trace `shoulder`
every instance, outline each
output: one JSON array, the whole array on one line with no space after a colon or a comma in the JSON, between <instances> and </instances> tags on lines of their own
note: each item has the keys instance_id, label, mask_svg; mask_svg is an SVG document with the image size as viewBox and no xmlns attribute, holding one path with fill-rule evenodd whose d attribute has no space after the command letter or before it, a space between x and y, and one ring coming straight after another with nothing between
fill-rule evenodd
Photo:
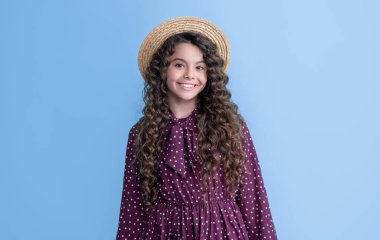
<instances>
[{"instance_id":1,"label":"shoulder","mask_svg":"<svg viewBox=\"0 0 380 240\"><path fill-rule=\"evenodd\" d=\"M134 123L130 129L129 133L131 134L135 134L135 135L139 132L142 125L142 123L144 119L144 117L142 117Z\"/></svg>"},{"instance_id":2,"label":"shoulder","mask_svg":"<svg viewBox=\"0 0 380 240\"><path fill-rule=\"evenodd\" d=\"M139 126L139 122L137 122L133 124L129 131L130 136L131 134L134 135L138 133Z\"/></svg>"},{"instance_id":3,"label":"shoulder","mask_svg":"<svg viewBox=\"0 0 380 240\"><path fill-rule=\"evenodd\" d=\"M129 131L128 137L129 139L129 141L134 141L139 131L140 127L140 122L141 122L140 120L138 121L132 125Z\"/></svg>"},{"instance_id":4,"label":"shoulder","mask_svg":"<svg viewBox=\"0 0 380 240\"><path fill-rule=\"evenodd\" d=\"M238 114L238 118L239 120L240 126L243 132L248 131L248 126L246 121L244 117L240 114Z\"/></svg>"},{"instance_id":5,"label":"shoulder","mask_svg":"<svg viewBox=\"0 0 380 240\"><path fill-rule=\"evenodd\" d=\"M241 132L243 136L245 141L252 141L251 135L247 122L244 117L240 114L239 115L241 130Z\"/></svg>"}]
</instances>

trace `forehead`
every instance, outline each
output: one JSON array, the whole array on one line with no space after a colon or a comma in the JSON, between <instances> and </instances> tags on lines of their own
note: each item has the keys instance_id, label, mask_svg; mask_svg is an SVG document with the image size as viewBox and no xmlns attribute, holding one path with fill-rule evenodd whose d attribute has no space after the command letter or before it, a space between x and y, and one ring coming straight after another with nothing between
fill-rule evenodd
<instances>
[{"instance_id":1,"label":"forehead","mask_svg":"<svg viewBox=\"0 0 380 240\"><path fill-rule=\"evenodd\" d=\"M203 58L203 54L201 50L196 46L190 43L179 43L175 45L174 53L172 54L171 59L175 58L176 57L180 57L184 59L197 60L202 60Z\"/></svg>"}]
</instances>

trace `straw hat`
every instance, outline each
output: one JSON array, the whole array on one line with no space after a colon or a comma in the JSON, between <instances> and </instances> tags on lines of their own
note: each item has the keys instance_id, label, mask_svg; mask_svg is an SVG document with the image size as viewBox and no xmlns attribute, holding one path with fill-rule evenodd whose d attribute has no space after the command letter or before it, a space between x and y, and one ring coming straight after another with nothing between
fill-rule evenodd
<instances>
[{"instance_id":1,"label":"straw hat","mask_svg":"<svg viewBox=\"0 0 380 240\"><path fill-rule=\"evenodd\" d=\"M153 55L170 36L180 33L188 31L193 31L201 33L207 37L213 42L217 45L218 55L223 59L225 64L224 71L226 72L230 62L230 49L229 42L224 32L215 25L208 20L197 17L177 17L164 22L159 25L149 33L141 45L139 50L138 61L139 69L144 79L146 79L146 71L149 64L151 60Z\"/></svg>"}]
</instances>

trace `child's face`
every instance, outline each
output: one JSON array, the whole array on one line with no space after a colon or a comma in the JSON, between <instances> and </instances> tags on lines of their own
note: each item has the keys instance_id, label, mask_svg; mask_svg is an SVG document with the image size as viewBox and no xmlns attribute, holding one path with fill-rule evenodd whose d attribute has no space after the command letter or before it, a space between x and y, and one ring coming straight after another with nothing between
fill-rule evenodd
<instances>
[{"instance_id":1,"label":"child's face","mask_svg":"<svg viewBox=\"0 0 380 240\"><path fill-rule=\"evenodd\" d=\"M169 90L168 93L168 99L169 103L186 103L195 104L197 100L197 96L205 87L207 80L207 72L206 65L203 59L203 55L200 49L195 45L188 43L180 43L175 46L175 51L169 59L170 63L167 70L167 75L166 84Z\"/></svg>"}]
</instances>

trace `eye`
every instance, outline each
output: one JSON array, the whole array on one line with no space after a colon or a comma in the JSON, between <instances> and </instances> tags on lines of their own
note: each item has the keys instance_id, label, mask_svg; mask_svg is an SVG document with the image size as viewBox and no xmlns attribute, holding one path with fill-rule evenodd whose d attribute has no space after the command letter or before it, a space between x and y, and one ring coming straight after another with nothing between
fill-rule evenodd
<instances>
[{"instance_id":1,"label":"eye","mask_svg":"<svg viewBox=\"0 0 380 240\"><path fill-rule=\"evenodd\" d=\"M204 70L206 68L202 66L198 66L197 69L200 70Z\"/></svg>"},{"instance_id":2,"label":"eye","mask_svg":"<svg viewBox=\"0 0 380 240\"><path fill-rule=\"evenodd\" d=\"M180 63L176 63L174 66L178 68L178 67L182 67L184 65Z\"/></svg>"}]
</instances>

